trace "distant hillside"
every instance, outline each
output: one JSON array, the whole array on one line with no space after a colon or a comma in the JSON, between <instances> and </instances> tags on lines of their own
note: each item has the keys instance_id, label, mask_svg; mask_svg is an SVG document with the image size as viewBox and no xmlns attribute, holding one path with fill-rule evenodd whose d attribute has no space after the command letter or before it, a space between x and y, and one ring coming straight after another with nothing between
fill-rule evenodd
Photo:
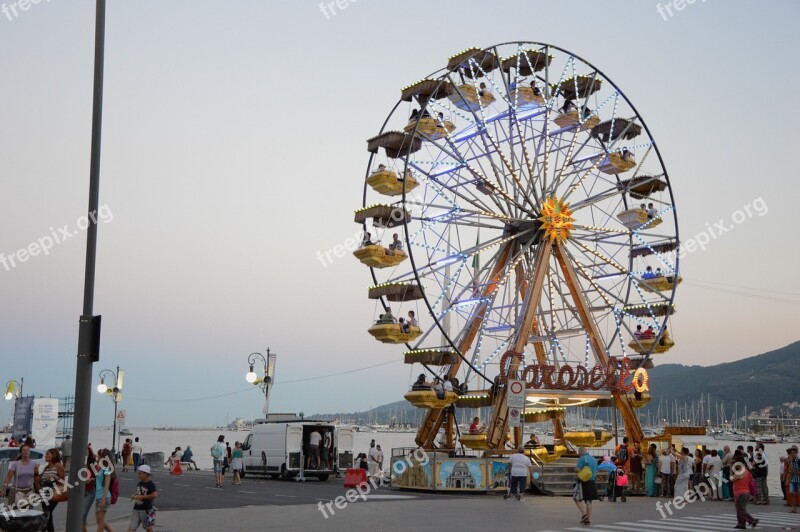
<instances>
[{"instance_id":1,"label":"distant hillside","mask_svg":"<svg viewBox=\"0 0 800 532\"><path fill-rule=\"evenodd\" d=\"M653 400L648 407L654 414L659 404L671 405L677 402L681 407L711 395L712 413L716 403L724 403L726 417L732 416L737 401L740 415L744 415L745 404L750 412L774 406L773 413L778 413L781 405L787 402L800 401L800 341L779 349L737 361L710 366L688 366L677 364L659 364L659 355L654 358L656 366L649 371ZM328 414L323 416L350 420L361 423L389 423L393 420L398 423L418 421L420 411L404 401L398 401L363 412Z\"/></svg>"},{"instance_id":2,"label":"distant hillside","mask_svg":"<svg viewBox=\"0 0 800 532\"><path fill-rule=\"evenodd\" d=\"M656 357L656 367L650 370L650 386L655 403L663 397L665 403L672 403L676 401L680 404L697 401L702 394L711 394L712 403L725 402L727 415L731 415L733 405L737 400L741 410L746 402L749 411L772 406L776 408L785 402L800 401L800 342L796 342L774 351L733 362L710 366L687 366L676 364L659 365Z\"/></svg>"}]
</instances>

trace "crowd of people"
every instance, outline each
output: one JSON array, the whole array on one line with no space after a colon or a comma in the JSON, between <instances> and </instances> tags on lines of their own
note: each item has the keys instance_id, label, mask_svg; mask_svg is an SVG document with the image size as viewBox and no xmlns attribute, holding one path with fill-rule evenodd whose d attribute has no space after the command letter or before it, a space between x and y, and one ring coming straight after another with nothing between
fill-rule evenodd
<instances>
[{"instance_id":1,"label":"crowd of people","mask_svg":"<svg viewBox=\"0 0 800 532\"><path fill-rule=\"evenodd\" d=\"M8 473L3 481L2 494L15 508L40 506L47 520L45 530L54 531L53 517L57 506L68 499L66 479L70 466L69 462L72 452L72 440L68 434L60 446L46 449L42 462L33 460L30 454L37 444L32 437L23 438L21 445L14 437L4 442L5 446L20 448L16 459L10 463ZM87 447L87 456L84 470L89 479L84 483L83 516L83 531L87 530L88 515L94 505L97 532L113 532L113 528L105 519L110 506L117 503L119 495L119 483L113 453L108 449L101 449L95 452L90 443ZM134 503L128 527L128 531L136 531L141 526L149 532L153 531L155 524L155 509L152 502L158 495L156 484L152 481L150 467L146 465L137 465L138 484L130 499Z\"/></svg>"},{"instance_id":2,"label":"crowd of people","mask_svg":"<svg viewBox=\"0 0 800 532\"><path fill-rule=\"evenodd\" d=\"M384 454L380 445L379 446L373 438L370 443L370 449L365 453L359 453L356 458L355 467L365 470L369 477L384 477Z\"/></svg>"},{"instance_id":3,"label":"crowd of people","mask_svg":"<svg viewBox=\"0 0 800 532\"><path fill-rule=\"evenodd\" d=\"M638 443L631 444L625 437L609 461L629 474L633 488L643 491L646 496L669 498L681 496L690 491L704 490L708 493L706 500L735 502L739 529L755 522L745 508L749 502L759 505L769 505L770 501L767 480L770 473L767 454L763 443L758 443L754 446L739 445L734 451L727 445L720 449L696 449L693 453L686 447L679 449L674 446L659 451L654 442L644 452ZM797 513L797 507L800 502L800 462L797 445L787 449L787 456L781 457L779 476L785 506L792 506L792 513Z\"/></svg>"}]
</instances>

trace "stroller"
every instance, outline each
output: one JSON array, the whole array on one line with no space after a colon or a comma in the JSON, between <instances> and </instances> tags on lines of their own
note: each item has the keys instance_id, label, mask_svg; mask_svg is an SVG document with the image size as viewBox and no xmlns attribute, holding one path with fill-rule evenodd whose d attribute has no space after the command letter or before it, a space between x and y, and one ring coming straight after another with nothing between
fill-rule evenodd
<instances>
[{"instance_id":1,"label":"stroller","mask_svg":"<svg viewBox=\"0 0 800 532\"><path fill-rule=\"evenodd\" d=\"M609 502L615 502L618 497L621 502L626 502L626 496L625 492L628 485L628 477L625 473L624 469L620 468L617 468L608 475L608 482L605 493L608 498Z\"/></svg>"}]
</instances>

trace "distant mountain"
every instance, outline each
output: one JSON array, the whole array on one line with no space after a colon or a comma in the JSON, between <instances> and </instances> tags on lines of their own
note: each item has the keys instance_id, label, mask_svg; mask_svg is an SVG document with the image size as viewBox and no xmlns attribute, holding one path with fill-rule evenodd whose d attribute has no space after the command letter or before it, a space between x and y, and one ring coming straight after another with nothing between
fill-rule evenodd
<instances>
[{"instance_id":1,"label":"distant mountain","mask_svg":"<svg viewBox=\"0 0 800 532\"><path fill-rule=\"evenodd\" d=\"M750 412L773 406L776 414L782 403L800 401L800 341L776 350L733 362L709 366L686 366L678 364L658 365L658 357L654 358L657 366L649 371L651 392L654 398L649 408L656 408L659 401L669 404L676 402L680 405L698 401L701 395L711 395L711 403L724 402L727 416L733 415L733 405L738 401L741 414L745 403Z\"/></svg>"},{"instance_id":2,"label":"distant mountain","mask_svg":"<svg viewBox=\"0 0 800 532\"><path fill-rule=\"evenodd\" d=\"M687 366L679 364L659 364L658 354L654 358L656 366L649 371L651 392L654 400L640 413L655 413L660 403L666 408L676 403L682 408L686 404L697 403L711 395L713 419L716 403L724 403L725 416L732 417L737 401L740 415L744 415L744 406L751 412L773 406L773 413L778 414L783 403L800 401L800 340L777 350L733 362L707 366ZM419 421L420 411L402 400L374 408L370 411L321 415L314 417L348 419L361 424L377 423L386 424L393 422L414 424ZM710 411L706 404L705 411Z\"/></svg>"}]
</instances>

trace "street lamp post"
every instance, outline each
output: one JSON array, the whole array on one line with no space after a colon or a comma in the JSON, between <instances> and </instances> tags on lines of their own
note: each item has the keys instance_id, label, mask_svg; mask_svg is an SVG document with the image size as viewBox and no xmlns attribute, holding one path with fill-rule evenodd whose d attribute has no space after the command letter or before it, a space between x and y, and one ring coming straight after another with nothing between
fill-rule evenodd
<instances>
[{"instance_id":1,"label":"street lamp post","mask_svg":"<svg viewBox=\"0 0 800 532\"><path fill-rule=\"evenodd\" d=\"M112 442L112 456L116 457L117 420L118 404L122 399L122 387L124 375L124 371L117 366L115 372L111 370L107 369L102 370L99 375L101 381L97 388L98 393L110 395L114 403L114 414ZM114 385L110 388L106 383L107 380Z\"/></svg>"},{"instance_id":2,"label":"street lamp post","mask_svg":"<svg viewBox=\"0 0 800 532\"><path fill-rule=\"evenodd\" d=\"M12 379L6 383L6 391L4 397L5 400L9 401L13 399L15 400L14 405L12 422L15 426L16 422L17 404L17 399L22 396L24 378L20 378L20 382ZM13 436L13 427L12 429L12 438Z\"/></svg>"},{"instance_id":3,"label":"street lamp post","mask_svg":"<svg viewBox=\"0 0 800 532\"><path fill-rule=\"evenodd\" d=\"M272 353L268 347L266 356L257 352L251 353L248 358L249 370L245 377L247 382L261 387L265 397L265 404L263 410L266 419L269 409L269 401L271 386L273 380L277 355ZM255 371L255 365L259 358L263 365L263 375L259 377Z\"/></svg>"}]
</instances>

